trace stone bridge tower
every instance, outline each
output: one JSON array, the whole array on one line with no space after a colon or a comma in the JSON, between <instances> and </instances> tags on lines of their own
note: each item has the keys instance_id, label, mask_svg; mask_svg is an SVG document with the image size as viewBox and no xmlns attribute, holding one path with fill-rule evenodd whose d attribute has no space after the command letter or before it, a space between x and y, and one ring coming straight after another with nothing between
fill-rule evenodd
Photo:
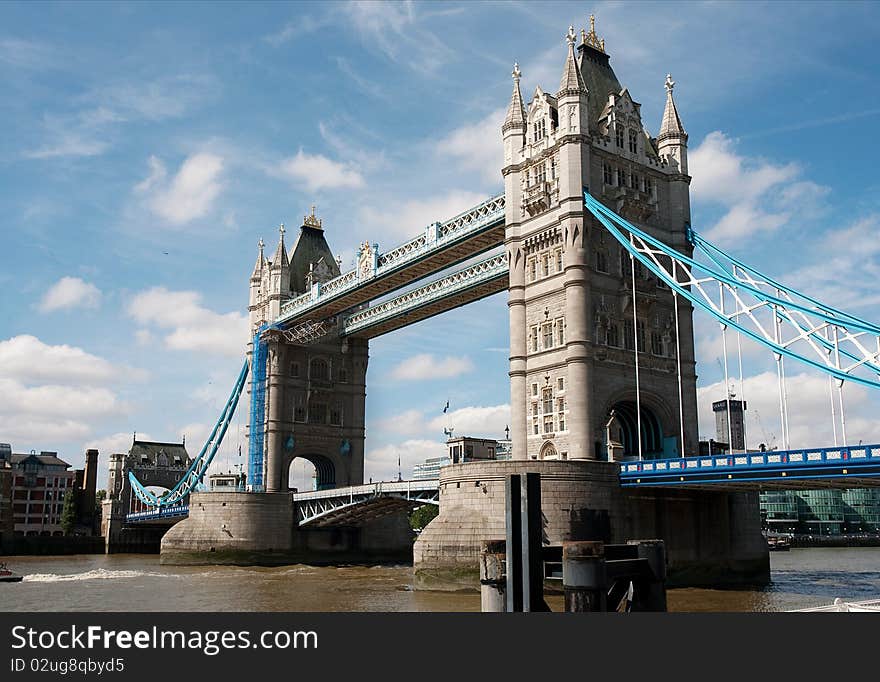
<instances>
[{"instance_id":1,"label":"stone bridge tower","mask_svg":"<svg viewBox=\"0 0 880 682\"><path fill-rule=\"evenodd\" d=\"M268 335L264 453L264 487L266 492L287 492L290 465L297 456L310 461L316 469L318 488L328 488L363 483L364 465L365 386L369 344L365 339L341 339L337 322L329 319L318 334L272 331ZM289 256L284 242L285 226L281 226L279 242L271 261L264 256L262 239L250 284L249 320L252 337L262 325L276 320L286 300L314 293L320 284L340 275L340 269L326 241L321 220L316 217L313 208L311 214L305 217Z\"/></svg>"},{"instance_id":2,"label":"stone bridge tower","mask_svg":"<svg viewBox=\"0 0 880 682\"><path fill-rule=\"evenodd\" d=\"M578 39L572 27L567 35L568 51L559 88L554 94L537 87L527 107L520 94L520 70L515 66L513 93L502 129L506 207L506 245L510 266L509 312L511 353L510 360L513 459L587 460L636 455L655 457L696 454L698 440L692 314L689 303L678 300L680 337L677 344L672 292L635 261L635 303L633 297L632 263L628 254L583 207L583 188L620 215L679 250L691 254L686 235L690 219L687 138L672 96L673 82L668 77L666 106L657 138L650 135L641 120L640 105L619 82L591 18L590 30ZM638 352L640 410L636 412L635 348ZM680 420L677 345L680 353L682 407ZM641 421L641 449L636 437Z\"/></svg>"}]
</instances>

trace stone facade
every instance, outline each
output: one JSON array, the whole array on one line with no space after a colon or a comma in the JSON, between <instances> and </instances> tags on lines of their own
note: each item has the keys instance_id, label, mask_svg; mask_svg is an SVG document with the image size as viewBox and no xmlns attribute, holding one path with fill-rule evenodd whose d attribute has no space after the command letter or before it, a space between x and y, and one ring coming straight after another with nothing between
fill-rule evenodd
<instances>
[{"instance_id":1,"label":"stone facade","mask_svg":"<svg viewBox=\"0 0 880 682\"><path fill-rule=\"evenodd\" d=\"M405 513L397 513L356 526L329 528L298 528L293 521L297 518L296 504L289 493L210 492L191 495L190 515L167 531L161 541L161 563L191 565L198 564L283 565L293 563L321 563L407 561L412 556L412 532Z\"/></svg>"},{"instance_id":2,"label":"stone facade","mask_svg":"<svg viewBox=\"0 0 880 682\"><path fill-rule=\"evenodd\" d=\"M326 334L317 339L299 339L295 329L290 332L267 331L268 347L265 419L264 489L268 492L287 492L290 465L295 458L302 457L315 465L319 489L363 483L364 431L368 342L364 339L339 337L339 322L315 320L324 323ZM250 284L250 328L252 337L266 324L277 318L284 303L292 298L317 290L317 286L341 273L326 242L321 222L313 213L305 218L289 257L285 246L283 225L277 249L271 261L264 257L262 241Z\"/></svg>"},{"instance_id":3,"label":"stone facade","mask_svg":"<svg viewBox=\"0 0 880 682\"><path fill-rule=\"evenodd\" d=\"M415 582L419 589L472 589L478 586L478 556L482 541L505 538L505 479L511 473L540 472L544 545L556 547L569 540L597 540L620 543L633 539L663 538L667 548L669 586L764 584L769 578L768 550L761 534L756 494L699 491L623 489L618 484L618 465L612 462L504 461L466 463L443 468L440 480L440 514L421 532L414 546Z\"/></svg>"},{"instance_id":4,"label":"stone facade","mask_svg":"<svg viewBox=\"0 0 880 682\"><path fill-rule=\"evenodd\" d=\"M506 246L510 268L510 358L513 458L518 459L606 459L610 445L618 444L623 455L638 455L634 349L638 345L643 456L677 455L697 448L696 384L691 307L679 300L679 339L676 345L674 303L671 291L635 262L635 280L629 255L583 207L584 188L619 214L682 252L691 253L685 235L690 222L686 137L672 97L672 81L668 80L666 110L658 137L648 135L641 120L640 106L617 80L602 42L591 28L577 47L573 29L568 35L568 52L559 89L554 96L537 87L527 107L519 91L520 71L514 68L514 91L502 130L505 162ZM680 348L683 421L679 417L676 348Z\"/></svg>"}]
</instances>

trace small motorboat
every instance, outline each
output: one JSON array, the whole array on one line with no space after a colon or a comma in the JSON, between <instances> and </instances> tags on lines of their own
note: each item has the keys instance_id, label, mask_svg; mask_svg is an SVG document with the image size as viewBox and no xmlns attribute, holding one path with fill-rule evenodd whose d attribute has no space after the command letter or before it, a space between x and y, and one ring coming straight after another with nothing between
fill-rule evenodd
<instances>
[{"instance_id":1,"label":"small motorboat","mask_svg":"<svg viewBox=\"0 0 880 682\"><path fill-rule=\"evenodd\" d=\"M15 573L8 568L5 563L0 563L0 582L19 582L23 580L23 576Z\"/></svg>"},{"instance_id":2,"label":"small motorboat","mask_svg":"<svg viewBox=\"0 0 880 682\"><path fill-rule=\"evenodd\" d=\"M789 551L791 548L791 539L783 535L768 535L764 537L766 539L769 551Z\"/></svg>"}]
</instances>

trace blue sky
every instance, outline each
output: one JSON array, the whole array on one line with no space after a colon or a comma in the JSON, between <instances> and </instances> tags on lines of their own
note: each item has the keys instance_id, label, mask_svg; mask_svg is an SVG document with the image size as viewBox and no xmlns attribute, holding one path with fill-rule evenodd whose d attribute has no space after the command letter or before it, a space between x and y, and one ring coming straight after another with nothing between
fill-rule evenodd
<instances>
[{"instance_id":1,"label":"blue sky","mask_svg":"<svg viewBox=\"0 0 880 682\"><path fill-rule=\"evenodd\" d=\"M527 100L538 83L554 92L564 63L567 26L584 27L592 11L619 78L641 104L644 123L656 135L665 98L664 75L673 73L678 108L690 137L693 225L751 264L869 319L879 319L877 124L880 119L880 6L868 3L436 3L2 4L0 8L0 125L0 206L2 242L0 317L0 438L19 451L49 449L80 466L84 447L97 444L103 455L127 449L133 431L163 441L186 436L196 452L231 387L242 360L248 287L258 237L274 248L278 223L296 227L314 202L332 248L350 264L356 244L366 239L388 247L500 190L500 123L510 95L512 63L519 61ZM413 463L442 450L442 427L448 422L461 434L501 436L507 417L507 302L498 296L372 342L368 387L367 477L396 476L398 453L406 475ZM827 381L791 367L793 441L830 442ZM780 439L770 358L744 345L755 440ZM701 401L720 398L718 333L708 320L697 321ZM849 439L880 440L875 399L856 389L847 394ZM220 466L237 461L238 434L231 434L219 457ZM449 398L453 415L445 421L439 412ZM714 434L704 415L701 434Z\"/></svg>"}]
</instances>

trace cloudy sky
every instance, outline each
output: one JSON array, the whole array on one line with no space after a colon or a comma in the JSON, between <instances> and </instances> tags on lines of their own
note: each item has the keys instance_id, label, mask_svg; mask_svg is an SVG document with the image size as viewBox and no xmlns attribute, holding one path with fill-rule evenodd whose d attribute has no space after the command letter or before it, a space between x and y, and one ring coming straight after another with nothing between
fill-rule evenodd
<instances>
[{"instance_id":1,"label":"cloudy sky","mask_svg":"<svg viewBox=\"0 0 880 682\"><path fill-rule=\"evenodd\" d=\"M159 440L186 439L196 452L225 400L243 359L249 275L260 236L274 246L278 224L297 225L314 202L332 248L349 264L364 238L388 247L500 190L500 122L510 94L512 63L519 61L527 98L538 84L555 92L564 60L566 27L582 28L593 11L619 79L641 104L645 124L656 135L665 98L664 77L673 73L679 110L690 136L694 228L753 265L866 318L880 320L880 198L876 165L880 96L880 5L836 3L421 3L13 4L0 4L0 228L2 235L0 318L0 439L18 451L55 449L71 464L82 465L84 447L98 446L102 456L128 448L133 432ZM498 296L372 342L368 386L367 477L396 477L398 454L406 476L414 463L442 451L443 426L454 426L457 434L500 436L509 420L506 298ZM827 379L789 365L792 445L831 442ZM768 355L744 342L750 444L781 441L773 364ZM723 397L717 325L703 318L697 322L701 402ZM846 388L848 440L880 440L876 400L863 389ZM241 436L231 431L218 457L221 468L237 463ZM701 419L701 435L714 435L710 413Z\"/></svg>"}]
</instances>

